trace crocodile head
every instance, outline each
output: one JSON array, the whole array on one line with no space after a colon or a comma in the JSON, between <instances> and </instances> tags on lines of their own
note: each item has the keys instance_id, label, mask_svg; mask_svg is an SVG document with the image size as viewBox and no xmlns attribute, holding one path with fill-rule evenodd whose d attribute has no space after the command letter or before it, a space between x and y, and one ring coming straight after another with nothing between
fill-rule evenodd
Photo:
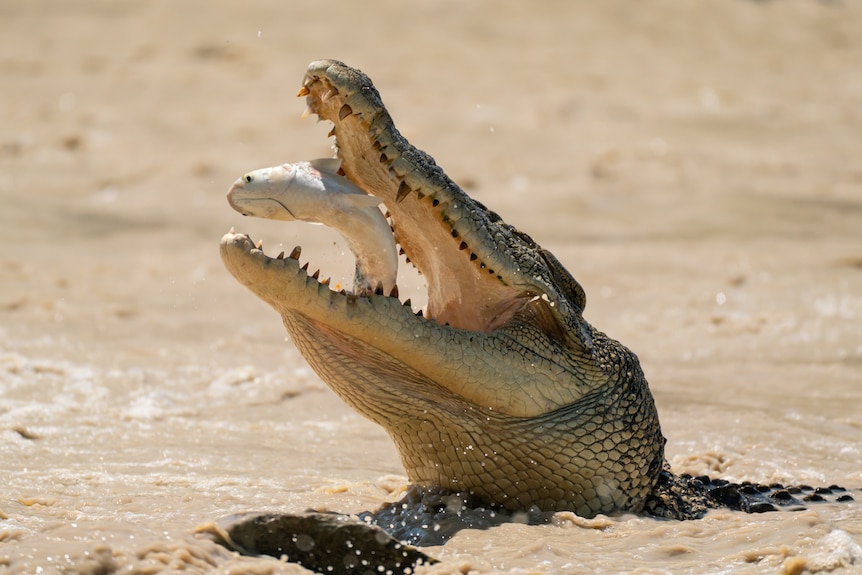
<instances>
[{"instance_id":1,"label":"crocodile head","mask_svg":"<svg viewBox=\"0 0 862 575\"><path fill-rule=\"evenodd\" d=\"M429 157L402 138L368 77L338 61L326 60L311 63L298 95L306 96L309 111L331 122L344 175L369 194L380 197L388 210L396 242L427 282L428 300L426 311L417 315L396 293L359 295L334 291L300 266L296 249L289 257L269 258L247 236L230 232L222 239L221 254L228 271L277 311L300 352L325 382L352 407L384 427L395 442L409 477L416 484L467 492L508 509L572 510L587 517L616 510L639 510L661 471L664 442L652 398L635 354L584 321L585 291L553 255L462 191Z\"/></svg>"}]
</instances>

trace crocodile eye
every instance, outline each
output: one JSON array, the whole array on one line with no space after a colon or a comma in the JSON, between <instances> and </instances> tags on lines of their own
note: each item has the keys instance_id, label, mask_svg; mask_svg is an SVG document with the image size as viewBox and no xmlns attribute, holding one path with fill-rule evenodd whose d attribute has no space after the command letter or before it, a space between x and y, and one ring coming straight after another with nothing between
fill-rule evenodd
<instances>
[{"instance_id":1,"label":"crocodile eye","mask_svg":"<svg viewBox=\"0 0 862 575\"><path fill-rule=\"evenodd\" d=\"M254 178L251 174L247 174L244 176L244 180L248 183L252 182Z\"/></svg>"}]
</instances>

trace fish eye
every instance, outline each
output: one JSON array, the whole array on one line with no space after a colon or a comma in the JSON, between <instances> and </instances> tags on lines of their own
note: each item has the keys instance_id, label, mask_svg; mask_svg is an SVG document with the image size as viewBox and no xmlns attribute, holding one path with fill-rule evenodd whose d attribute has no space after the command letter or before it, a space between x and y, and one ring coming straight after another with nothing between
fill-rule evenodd
<instances>
[{"instance_id":1,"label":"fish eye","mask_svg":"<svg viewBox=\"0 0 862 575\"><path fill-rule=\"evenodd\" d=\"M249 174L246 174L243 178L247 183L251 183L252 182L254 178L253 175Z\"/></svg>"}]
</instances>

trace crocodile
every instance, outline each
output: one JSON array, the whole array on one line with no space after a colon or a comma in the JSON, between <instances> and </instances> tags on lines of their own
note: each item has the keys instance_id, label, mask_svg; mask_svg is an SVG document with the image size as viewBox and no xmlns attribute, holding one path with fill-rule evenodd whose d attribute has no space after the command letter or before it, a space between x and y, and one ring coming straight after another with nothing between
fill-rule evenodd
<instances>
[{"instance_id":1,"label":"crocodile","mask_svg":"<svg viewBox=\"0 0 862 575\"><path fill-rule=\"evenodd\" d=\"M427 284L428 299L426 309L414 311L410 300L400 300L397 288L358 294L331 288L300 264L298 248L288 256L269 257L249 236L232 231L222 238L221 255L226 268L239 281L278 312L294 344L321 379L355 410L383 427L396 445L409 480L422 493L461 493L468 505L486 505L504 512L534 511L545 512L570 511L584 517L621 512L645 513L675 519L701 518L708 509L722 506L754 512L795 504L815 492L674 475L664 456L665 441L653 397L636 354L584 320L585 290L553 254L461 190L426 153L414 147L401 135L368 76L334 59L311 62L297 96L306 97L307 113L331 122L340 174L384 204L396 243ZM388 518L397 516L398 505L388 510Z\"/></svg>"}]
</instances>

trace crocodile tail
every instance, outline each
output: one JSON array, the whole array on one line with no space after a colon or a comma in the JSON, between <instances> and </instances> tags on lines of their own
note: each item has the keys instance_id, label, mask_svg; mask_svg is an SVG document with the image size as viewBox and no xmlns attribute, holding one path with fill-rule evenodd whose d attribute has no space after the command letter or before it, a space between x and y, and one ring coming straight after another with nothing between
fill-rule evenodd
<instances>
[{"instance_id":1,"label":"crocodile tail","mask_svg":"<svg viewBox=\"0 0 862 575\"><path fill-rule=\"evenodd\" d=\"M647 498L644 509L647 514L670 519L685 520L702 518L710 509L724 508L749 513L759 513L777 511L796 511L805 509L811 504L826 502L850 502L856 500L848 489L835 485L828 487L812 487L807 485L791 486L775 483L767 485L748 482L735 483L721 479L714 479L704 475L695 477L687 474L674 475L666 462L655 488Z\"/></svg>"}]
</instances>

